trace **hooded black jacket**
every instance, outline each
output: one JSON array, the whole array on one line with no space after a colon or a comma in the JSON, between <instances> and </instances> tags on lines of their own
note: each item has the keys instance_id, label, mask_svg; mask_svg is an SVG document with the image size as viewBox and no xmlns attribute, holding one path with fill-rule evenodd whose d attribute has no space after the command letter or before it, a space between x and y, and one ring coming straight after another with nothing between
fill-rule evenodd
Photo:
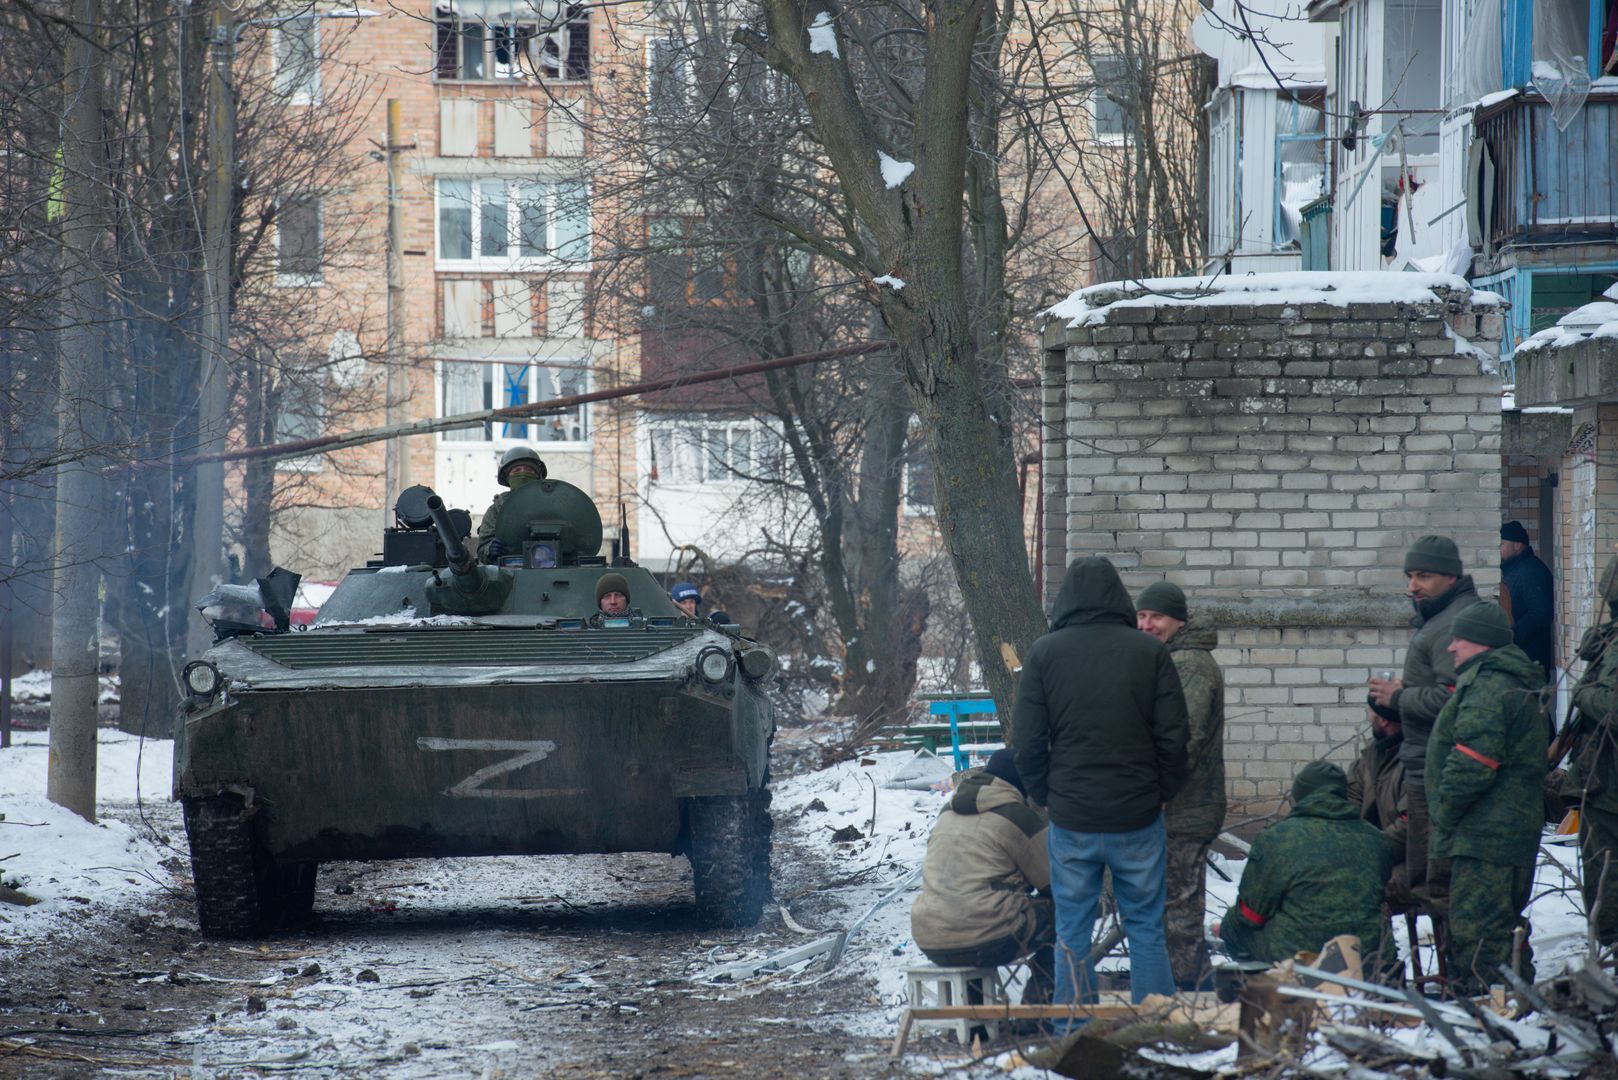
<instances>
[{"instance_id":1,"label":"hooded black jacket","mask_svg":"<svg viewBox=\"0 0 1618 1080\"><path fill-rule=\"evenodd\" d=\"M1013 739L1018 769L1031 799L1049 807L1052 823L1069 831L1107 833L1135 831L1150 825L1187 780L1188 714L1180 680L1166 647L1155 638L1136 629L1134 607L1113 565L1102 557L1077 559L1069 568L1054 607L1052 629L1034 644L1023 666L1014 715Z\"/></svg>"}]
</instances>

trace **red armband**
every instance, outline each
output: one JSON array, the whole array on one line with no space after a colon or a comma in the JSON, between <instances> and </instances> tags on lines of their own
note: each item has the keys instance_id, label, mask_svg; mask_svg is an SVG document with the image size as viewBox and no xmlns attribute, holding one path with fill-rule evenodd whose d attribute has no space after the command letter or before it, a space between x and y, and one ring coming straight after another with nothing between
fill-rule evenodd
<instances>
[{"instance_id":1,"label":"red armband","mask_svg":"<svg viewBox=\"0 0 1618 1080\"><path fill-rule=\"evenodd\" d=\"M1463 744L1455 743L1455 749L1459 752L1493 770L1499 770L1500 762L1485 755Z\"/></svg>"},{"instance_id":2,"label":"red armband","mask_svg":"<svg viewBox=\"0 0 1618 1080\"><path fill-rule=\"evenodd\" d=\"M1239 901L1239 913L1256 927L1262 926L1267 920L1244 902Z\"/></svg>"}]
</instances>

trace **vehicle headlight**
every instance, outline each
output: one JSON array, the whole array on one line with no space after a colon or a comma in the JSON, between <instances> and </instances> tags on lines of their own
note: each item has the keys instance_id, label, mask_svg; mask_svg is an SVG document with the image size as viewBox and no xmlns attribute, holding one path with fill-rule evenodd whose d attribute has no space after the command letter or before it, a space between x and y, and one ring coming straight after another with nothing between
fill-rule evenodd
<instances>
[{"instance_id":1,"label":"vehicle headlight","mask_svg":"<svg viewBox=\"0 0 1618 1080\"><path fill-rule=\"evenodd\" d=\"M727 682L731 676L732 663L729 653L725 650L715 647L708 647L698 654L696 664L698 671L705 681L717 684Z\"/></svg>"},{"instance_id":2,"label":"vehicle headlight","mask_svg":"<svg viewBox=\"0 0 1618 1080\"><path fill-rule=\"evenodd\" d=\"M218 689L221 679L219 670L210 661L198 660L187 663L182 674L183 682L192 695L203 698L211 697Z\"/></svg>"}]
</instances>

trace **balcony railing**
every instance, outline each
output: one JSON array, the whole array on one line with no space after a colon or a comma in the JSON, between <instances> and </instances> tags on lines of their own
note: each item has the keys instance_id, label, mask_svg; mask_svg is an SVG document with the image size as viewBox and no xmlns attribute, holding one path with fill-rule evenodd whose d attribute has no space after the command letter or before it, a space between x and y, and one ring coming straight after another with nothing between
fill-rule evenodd
<instances>
[{"instance_id":1,"label":"balcony railing","mask_svg":"<svg viewBox=\"0 0 1618 1080\"><path fill-rule=\"evenodd\" d=\"M1479 114L1475 125L1489 151L1494 170L1492 218L1486 226L1496 248L1531 241L1597 241L1618 239L1618 92L1593 90L1572 124L1563 132L1552 121L1550 105L1540 96L1526 92Z\"/></svg>"}]
</instances>

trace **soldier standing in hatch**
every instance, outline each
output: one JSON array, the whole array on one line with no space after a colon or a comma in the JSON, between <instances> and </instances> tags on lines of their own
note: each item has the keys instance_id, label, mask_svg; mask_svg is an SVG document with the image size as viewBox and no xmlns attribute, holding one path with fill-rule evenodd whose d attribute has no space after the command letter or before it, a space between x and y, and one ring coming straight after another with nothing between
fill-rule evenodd
<instances>
[{"instance_id":1,"label":"soldier standing in hatch","mask_svg":"<svg viewBox=\"0 0 1618 1080\"><path fill-rule=\"evenodd\" d=\"M526 446L517 446L507 451L502 457L497 476L498 483L514 492L526 484L547 478L547 468L537 452ZM496 494L476 530L478 560L484 563L496 563L503 556L511 553L495 535L501 508L509 492Z\"/></svg>"},{"instance_id":2,"label":"soldier standing in hatch","mask_svg":"<svg viewBox=\"0 0 1618 1080\"><path fill-rule=\"evenodd\" d=\"M1167 847L1165 935L1171 965L1179 988L1186 990L1208 989L1212 971L1205 933L1207 853L1225 822L1226 802L1223 737L1224 713L1224 679L1211 651L1218 646L1217 631L1191 620L1185 595L1179 586L1164 580L1145 587L1137 598L1137 628L1165 642L1185 695L1189 729L1187 748L1190 776L1185 785L1165 808Z\"/></svg>"},{"instance_id":3,"label":"soldier standing in hatch","mask_svg":"<svg viewBox=\"0 0 1618 1080\"><path fill-rule=\"evenodd\" d=\"M1457 688L1435 723L1428 748L1427 773L1433 858L1450 861L1449 940L1450 988L1457 993L1478 993L1491 984L1504 981L1498 969L1513 962L1514 931L1527 925L1522 916L1529 902L1543 819L1542 789L1546 772L1547 732L1540 694L1545 678L1539 665L1513 643L1510 621L1501 607L1489 601L1467 607L1454 620L1449 651L1457 663ZM1533 983L1532 951L1524 937L1518 970L1526 982Z\"/></svg>"},{"instance_id":4,"label":"soldier standing in hatch","mask_svg":"<svg viewBox=\"0 0 1618 1080\"><path fill-rule=\"evenodd\" d=\"M1581 887L1587 911L1592 912L1601 945L1618 944L1618 746L1613 745L1618 726L1618 649L1610 647L1618 640L1618 555L1608 560L1598 583L1598 599L1608 607L1608 620L1586 631L1577 653L1587 667L1572 693L1572 703L1578 714L1573 731L1569 768L1562 784L1562 796L1580 802L1579 831L1582 870Z\"/></svg>"},{"instance_id":5,"label":"soldier standing in hatch","mask_svg":"<svg viewBox=\"0 0 1618 1080\"><path fill-rule=\"evenodd\" d=\"M1448 892L1447 869L1439 859L1429 860L1429 825L1425 767L1427 745L1434 723L1453 692L1456 679L1454 661L1447 650L1452 636L1451 627L1461 611L1481 601L1471 577L1465 574L1457 545L1448 537L1429 535L1419 538L1406 552L1404 563L1408 595L1415 608L1414 632L1407 650L1402 678L1390 680L1373 678L1370 683L1370 707L1401 722L1403 734L1401 757L1404 767L1408 816L1406 870L1409 888L1437 920L1443 918Z\"/></svg>"}]
</instances>

